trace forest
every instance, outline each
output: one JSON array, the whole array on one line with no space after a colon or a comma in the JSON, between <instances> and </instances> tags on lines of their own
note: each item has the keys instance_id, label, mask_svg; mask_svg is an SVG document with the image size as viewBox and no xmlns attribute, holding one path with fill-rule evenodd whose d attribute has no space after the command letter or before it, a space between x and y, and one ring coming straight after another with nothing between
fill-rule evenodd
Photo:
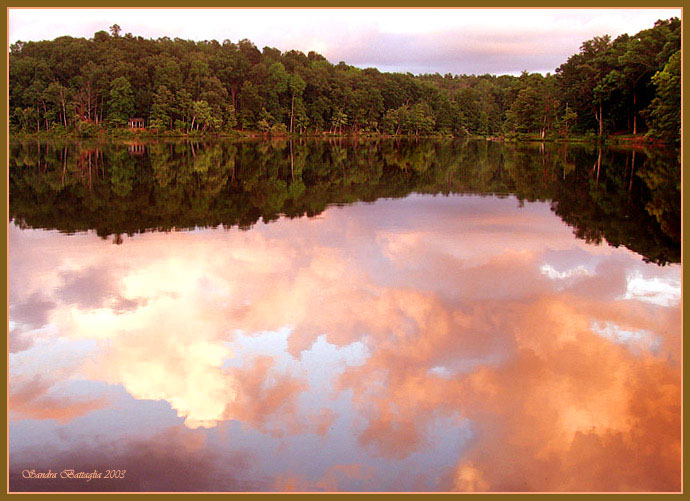
<instances>
[{"instance_id":1,"label":"forest","mask_svg":"<svg viewBox=\"0 0 690 501\"><path fill-rule=\"evenodd\" d=\"M194 41L167 38L149 39L122 33L117 23L89 39L64 36L51 41L17 42L10 46L9 65L10 133L74 134L85 137L127 130L130 118L143 118L147 132L164 135L225 134L250 131L279 136L290 134L338 134L439 135L553 139L575 137L602 139L616 135L635 135L670 142L680 141L681 105L681 21L676 18L660 21L632 36L625 34L613 39L608 34L588 40L552 74L522 72L520 76L385 73L373 68L362 69L340 62L334 65L317 52L286 51L265 47L260 51L250 40Z\"/></svg>"}]
</instances>

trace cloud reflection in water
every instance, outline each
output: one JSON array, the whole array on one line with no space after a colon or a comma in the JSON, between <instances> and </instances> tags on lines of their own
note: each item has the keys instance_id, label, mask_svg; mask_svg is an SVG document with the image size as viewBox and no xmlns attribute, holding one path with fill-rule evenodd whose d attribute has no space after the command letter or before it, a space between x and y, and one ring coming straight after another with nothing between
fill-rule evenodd
<instances>
[{"instance_id":1,"label":"cloud reflection in water","mask_svg":"<svg viewBox=\"0 0 690 501\"><path fill-rule=\"evenodd\" d=\"M104 408L119 409L98 390L103 383L124 388L132 402L163 401L173 414L156 433L137 439L122 432L119 460L143 468L127 447L143 439L156 454L164 450L168 432L184 442L201 436L196 452L186 456L189 483L173 481L174 490L272 490L404 490L593 491L678 490L680 481L680 267L648 265L630 251L580 242L544 203L518 207L515 198L411 196L404 200L379 200L374 207L361 205L329 209L316 219L282 220L247 231L222 230L136 235L121 246L110 245L91 234L68 236L10 226L10 260L15 279L10 281L11 353L11 408L13 420L55 421L48 450L75 433L68 423L99 419L105 425L118 419L117 411L104 418ZM223 481L208 459L225 452L239 455L238 479ZM62 359L63 370L44 371L60 357L46 348L56 343L81 345L91 343L77 356ZM26 438L14 436L11 466L18 467L32 457ZM93 382L93 389L77 396L58 390L71 382ZM73 448L50 456L62 464L81 449L74 441ZM27 305L36 304L35 314L26 316Z\"/></svg>"}]
</instances>

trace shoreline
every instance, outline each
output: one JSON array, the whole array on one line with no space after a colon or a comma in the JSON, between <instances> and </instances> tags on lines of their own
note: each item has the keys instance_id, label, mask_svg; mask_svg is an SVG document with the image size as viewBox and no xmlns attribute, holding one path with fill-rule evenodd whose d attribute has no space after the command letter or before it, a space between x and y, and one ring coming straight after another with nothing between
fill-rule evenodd
<instances>
[{"instance_id":1,"label":"shoreline","mask_svg":"<svg viewBox=\"0 0 690 501\"><path fill-rule=\"evenodd\" d=\"M313 139L329 140L334 139L373 140L377 139L454 140L482 140L509 144L526 143L569 143L594 145L599 144L635 147L679 147L680 143L649 137L645 135L619 134L606 136L602 139L591 134L540 138L538 134L529 134L494 136L438 134L414 135L402 134L396 135L374 132L340 134L325 132L274 134L259 131L235 130L228 132L184 133L161 133L150 131L125 131L115 133L107 132L96 134L82 135L74 132L58 133L41 131L37 133L9 133L9 141L46 140L101 140L144 141L166 139L210 139L233 140L253 139L266 140Z\"/></svg>"}]
</instances>

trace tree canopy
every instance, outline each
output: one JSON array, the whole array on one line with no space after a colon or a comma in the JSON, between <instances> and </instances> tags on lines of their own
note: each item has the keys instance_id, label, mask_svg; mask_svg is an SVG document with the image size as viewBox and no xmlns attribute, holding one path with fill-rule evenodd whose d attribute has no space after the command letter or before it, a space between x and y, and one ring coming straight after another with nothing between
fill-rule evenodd
<instances>
[{"instance_id":1,"label":"tree canopy","mask_svg":"<svg viewBox=\"0 0 690 501\"><path fill-rule=\"evenodd\" d=\"M101 128L123 127L130 117L144 117L147 126L160 130L221 132L238 129L276 132L347 133L370 132L418 135L433 133L468 135L538 134L542 137L592 132L601 135L620 132L647 133L671 141L679 139L680 107L680 19L659 20L652 28L611 40L607 34L584 42L580 49L550 75L524 73L518 76L385 73L373 68L360 69L342 62L334 65L315 52L285 51L269 47L259 50L250 40L192 41L175 38L146 39L122 32L117 23L88 39L63 36L51 41L17 42L10 47L10 130L34 132L68 129L86 135Z\"/></svg>"}]
</instances>

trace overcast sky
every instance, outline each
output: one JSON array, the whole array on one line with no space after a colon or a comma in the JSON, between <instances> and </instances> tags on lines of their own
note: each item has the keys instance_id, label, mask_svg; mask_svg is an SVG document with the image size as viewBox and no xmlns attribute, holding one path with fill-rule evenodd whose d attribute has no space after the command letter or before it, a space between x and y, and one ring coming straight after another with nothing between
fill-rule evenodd
<instances>
[{"instance_id":1,"label":"overcast sky","mask_svg":"<svg viewBox=\"0 0 690 501\"><path fill-rule=\"evenodd\" d=\"M198 40L239 40L247 37L260 48L269 46L284 50L318 51L334 63L341 61L360 67L376 67L383 71L399 71L417 73L516 74L523 70L534 72L551 72L579 49L580 43L594 36L608 34L615 37L623 33L632 34L653 26L655 20L681 16L681 9L277 9L39 9L9 9L9 42L52 39L64 35L91 38L96 31L103 30L116 23L127 33L148 38L168 37Z\"/></svg>"}]
</instances>

